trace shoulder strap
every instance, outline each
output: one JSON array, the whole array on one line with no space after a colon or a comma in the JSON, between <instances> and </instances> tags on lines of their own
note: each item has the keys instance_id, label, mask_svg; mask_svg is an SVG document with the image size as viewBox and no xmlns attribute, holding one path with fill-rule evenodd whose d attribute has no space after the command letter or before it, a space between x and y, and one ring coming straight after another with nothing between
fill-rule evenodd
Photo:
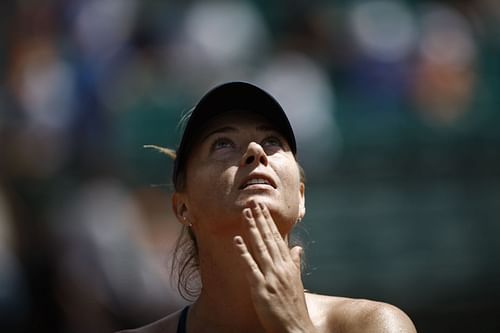
<instances>
[{"instance_id":1,"label":"shoulder strap","mask_svg":"<svg viewBox=\"0 0 500 333\"><path fill-rule=\"evenodd\" d=\"M179 318L177 329L177 333L186 333L186 322L189 306L186 306L182 311Z\"/></svg>"}]
</instances>

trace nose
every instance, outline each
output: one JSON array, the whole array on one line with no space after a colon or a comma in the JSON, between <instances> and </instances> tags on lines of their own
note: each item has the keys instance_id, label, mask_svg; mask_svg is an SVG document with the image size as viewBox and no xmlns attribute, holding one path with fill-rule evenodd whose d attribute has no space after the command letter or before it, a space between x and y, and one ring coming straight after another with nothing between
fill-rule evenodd
<instances>
[{"instance_id":1,"label":"nose","mask_svg":"<svg viewBox=\"0 0 500 333\"><path fill-rule=\"evenodd\" d=\"M269 165L268 164L268 159L266 154L262 146L259 144L255 142L250 142L245 152L242 157L240 165L243 166L254 164L262 164L265 166Z\"/></svg>"}]
</instances>

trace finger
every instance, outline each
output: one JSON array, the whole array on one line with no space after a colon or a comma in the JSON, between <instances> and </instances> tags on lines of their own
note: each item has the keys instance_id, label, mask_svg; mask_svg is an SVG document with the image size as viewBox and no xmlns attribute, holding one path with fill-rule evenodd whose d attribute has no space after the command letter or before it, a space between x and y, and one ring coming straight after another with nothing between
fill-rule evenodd
<instances>
[{"instance_id":1,"label":"finger","mask_svg":"<svg viewBox=\"0 0 500 333\"><path fill-rule=\"evenodd\" d=\"M279 231L272 217L268 208L264 205L260 203L261 210L264 217L266 221L266 226L270 232L274 241L274 243L282 258L289 258L289 250L288 245L284 240Z\"/></svg>"},{"instance_id":2,"label":"finger","mask_svg":"<svg viewBox=\"0 0 500 333\"><path fill-rule=\"evenodd\" d=\"M290 251L290 255L294 263L298 269L301 269L301 263L302 259L303 251L302 247L298 246L294 246Z\"/></svg>"},{"instance_id":3,"label":"finger","mask_svg":"<svg viewBox=\"0 0 500 333\"><path fill-rule=\"evenodd\" d=\"M271 230L270 225L274 225L274 222L272 218L269 213L267 214L264 213L265 206L261 203L254 202L252 209L253 215L262 238L267 247L269 253L273 261L280 260L282 259L282 256L279 245L278 246L277 241L284 241L281 239L277 239Z\"/></svg>"},{"instance_id":4,"label":"finger","mask_svg":"<svg viewBox=\"0 0 500 333\"><path fill-rule=\"evenodd\" d=\"M264 277L258 265L253 258L248 249L244 241L241 236L236 236L232 239L239 253L242 260L242 265L245 271L245 274L251 286L255 286L260 284L264 279Z\"/></svg>"},{"instance_id":5,"label":"finger","mask_svg":"<svg viewBox=\"0 0 500 333\"><path fill-rule=\"evenodd\" d=\"M268 249L262 238L260 231L257 226L256 222L251 209L246 207L243 211L244 220L245 220L248 227L246 231L247 231L247 235L246 239L252 253L254 259L263 273L267 272L272 266L272 259L268 251Z\"/></svg>"}]
</instances>

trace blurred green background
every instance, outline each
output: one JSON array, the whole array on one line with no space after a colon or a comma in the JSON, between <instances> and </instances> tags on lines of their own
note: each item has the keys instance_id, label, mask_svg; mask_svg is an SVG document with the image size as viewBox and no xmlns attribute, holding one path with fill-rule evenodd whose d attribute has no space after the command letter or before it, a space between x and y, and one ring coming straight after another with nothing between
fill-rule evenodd
<instances>
[{"instance_id":1,"label":"blurred green background","mask_svg":"<svg viewBox=\"0 0 500 333\"><path fill-rule=\"evenodd\" d=\"M261 85L280 101L290 117L298 139L299 158L307 173L307 215L296 231L306 249L305 286L313 292L374 299L394 304L408 312L420 332L495 332L500 326L500 165L500 4L497 0L425 1L382 0L336 1L259 1L59 0L48 1L20 0L0 3L0 332L105 332L145 324L185 304L170 285L168 271L171 250L180 229L170 212L171 160L141 147L146 143L175 148L179 134L176 126L182 112L190 108L207 89L226 80L247 80Z\"/></svg>"}]
</instances>

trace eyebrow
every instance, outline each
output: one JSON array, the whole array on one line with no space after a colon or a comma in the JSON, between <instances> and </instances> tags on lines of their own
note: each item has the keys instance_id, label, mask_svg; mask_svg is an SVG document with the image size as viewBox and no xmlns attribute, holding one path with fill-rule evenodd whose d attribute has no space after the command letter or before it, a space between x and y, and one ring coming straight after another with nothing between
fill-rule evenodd
<instances>
[{"instance_id":1,"label":"eyebrow","mask_svg":"<svg viewBox=\"0 0 500 333\"><path fill-rule=\"evenodd\" d=\"M280 132L277 129L272 126L268 125L260 125L255 128L259 131L265 132L272 131Z\"/></svg>"},{"instance_id":2,"label":"eyebrow","mask_svg":"<svg viewBox=\"0 0 500 333\"><path fill-rule=\"evenodd\" d=\"M211 131L202 137L201 142L205 141L207 138L215 134L223 133L236 132L237 132L237 129L233 127L229 126L224 126L226 127L216 128L215 130Z\"/></svg>"},{"instance_id":3,"label":"eyebrow","mask_svg":"<svg viewBox=\"0 0 500 333\"><path fill-rule=\"evenodd\" d=\"M225 127L216 128L215 130L211 131L202 137L202 142L204 141L211 136L215 134L224 133L231 133L238 132L238 129L234 127L230 126L223 126ZM257 131L264 132L274 131L278 132L274 127L267 125L260 125L256 127Z\"/></svg>"}]
</instances>

